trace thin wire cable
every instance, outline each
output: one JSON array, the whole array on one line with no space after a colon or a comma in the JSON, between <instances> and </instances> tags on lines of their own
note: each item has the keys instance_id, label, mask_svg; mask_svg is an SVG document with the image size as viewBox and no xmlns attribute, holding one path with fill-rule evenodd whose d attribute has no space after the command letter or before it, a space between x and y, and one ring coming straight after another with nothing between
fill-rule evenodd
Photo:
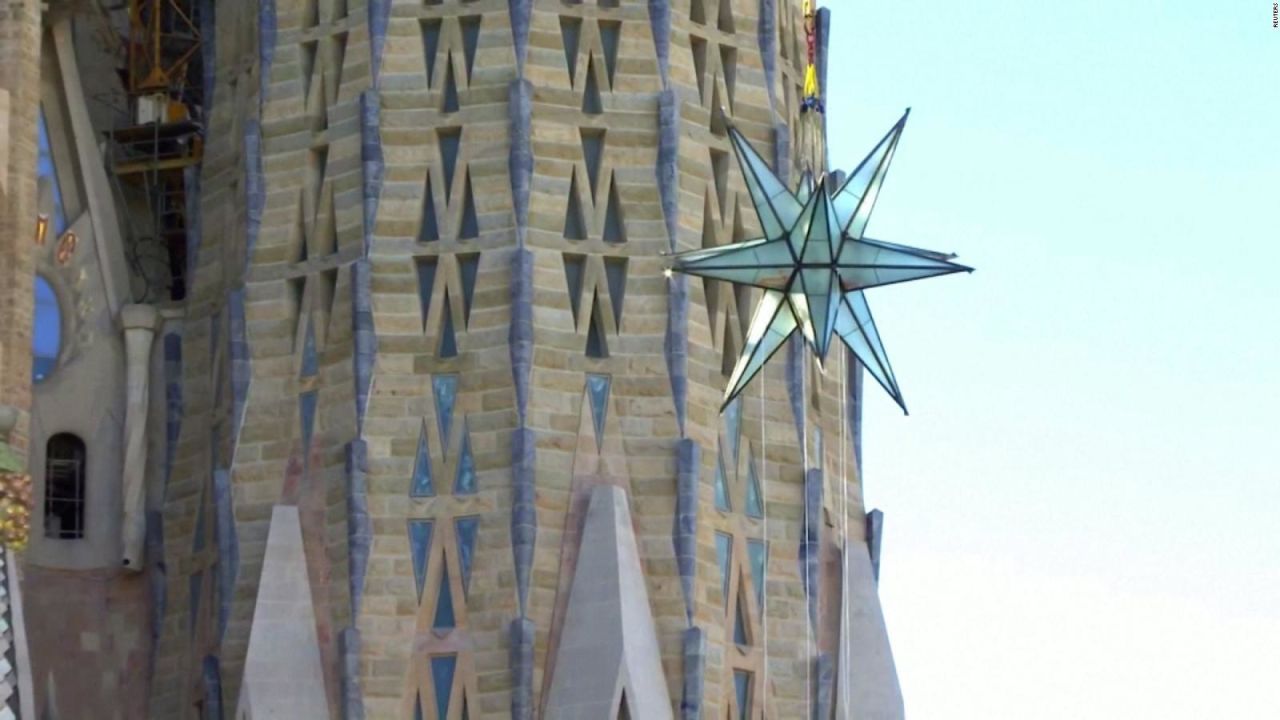
<instances>
[{"instance_id":1,"label":"thin wire cable","mask_svg":"<svg viewBox=\"0 0 1280 720\"><path fill-rule=\"evenodd\" d=\"M848 367L847 362L847 352L841 347L840 352L840 414L840 478L841 500L842 537L841 558L842 562L841 575L841 626L837 635L839 646L837 654L837 663L841 665L837 679L840 684L841 694L844 701L843 706L847 709L849 705L849 692L848 681L840 681L847 670L843 665L847 660L847 649L845 645L848 633L849 611L848 594L849 590L847 557L849 520L848 507L848 480L846 459L847 453L847 428L849 417L847 386Z\"/></svg>"},{"instance_id":2,"label":"thin wire cable","mask_svg":"<svg viewBox=\"0 0 1280 720\"><path fill-rule=\"evenodd\" d=\"M763 716L767 718L767 703L769 692L768 678L769 666L768 639L768 580L769 574L770 542L768 526L767 475L767 435L765 431L765 397L764 382L768 374L764 374L759 383L760 388L759 399L760 413L759 417L761 456L760 473L758 478L760 495L765 558L762 581L764 587L762 598L761 619L763 639L763 657L762 661L760 703Z\"/></svg>"},{"instance_id":3,"label":"thin wire cable","mask_svg":"<svg viewBox=\"0 0 1280 720\"><path fill-rule=\"evenodd\" d=\"M810 544L809 533L811 528L810 507L808 501L808 483L809 455L808 424L807 419L808 411L810 374L806 367L802 379L802 415L801 419L802 447L802 476L803 524L801 540L805 547L803 567L804 592L805 604L804 608L805 630L805 715L811 714L812 705L811 666L812 662L811 641L811 634L813 619L810 612L812 605L810 582L810 555L814 549Z\"/></svg>"}]
</instances>

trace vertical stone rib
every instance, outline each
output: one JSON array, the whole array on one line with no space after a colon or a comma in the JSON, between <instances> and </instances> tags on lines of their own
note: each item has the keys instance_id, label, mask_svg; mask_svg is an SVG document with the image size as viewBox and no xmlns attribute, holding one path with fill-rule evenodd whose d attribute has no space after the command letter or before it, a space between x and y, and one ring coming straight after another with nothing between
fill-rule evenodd
<instances>
[{"instance_id":1,"label":"vertical stone rib","mask_svg":"<svg viewBox=\"0 0 1280 720\"><path fill-rule=\"evenodd\" d=\"M533 169L533 161L531 143L532 84L522 78L511 82L508 99L508 112L511 125L510 152L508 161L514 213L517 248L524 248L528 225L530 191Z\"/></svg>"},{"instance_id":2,"label":"vertical stone rib","mask_svg":"<svg viewBox=\"0 0 1280 720\"><path fill-rule=\"evenodd\" d=\"M355 394L357 437L363 437L365 419L370 396L377 341L373 318L371 269L369 259L359 259L351 265L351 293L354 346L353 351L353 375L355 386Z\"/></svg>"},{"instance_id":3,"label":"vertical stone rib","mask_svg":"<svg viewBox=\"0 0 1280 720\"><path fill-rule=\"evenodd\" d=\"M232 409L231 427L232 459L234 460L235 451L243 421L251 375L251 361L248 347L245 308L245 289L241 287L228 293L227 301L231 363Z\"/></svg>"},{"instance_id":4,"label":"vertical stone rib","mask_svg":"<svg viewBox=\"0 0 1280 720\"><path fill-rule=\"evenodd\" d=\"M212 654L203 658L201 676L204 687L205 702L204 717L220 719L224 717L222 706L222 687L220 665L218 658Z\"/></svg>"},{"instance_id":5,"label":"vertical stone rib","mask_svg":"<svg viewBox=\"0 0 1280 720\"><path fill-rule=\"evenodd\" d=\"M659 193L670 251L676 251L678 239L678 189L679 99L675 89L667 88L659 94L659 138L657 176ZM679 431L684 436L687 413L688 313L688 278L679 274L668 279L668 319L664 350ZM668 83L664 74L663 83Z\"/></svg>"},{"instance_id":6,"label":"vertical stone rib","mask_svg":"<svg viewBox=\"0 0 1280 720\"><path fill-rule=\"evenodd\" d=\"M218 565L218 614L217 635L220 640L225 634L231 612L239 566L239 549L232 497L230 471L220 468L213 473L213 485L215 509L216 536L219 560Z\"/></svg>"},{"instance_id":7,"label":"vertical stone rib","mask_svg":"<svg viewBox=\"0 0 1280 720\"><path fill-rule=\"evenodd\" d=\"M361 637L355 624L360 615L364 585L372 543L373 530L368 508L367 485L367 443L359 438L349 443L346 448L345 470L347 477L347 498L348 581L353 625L343 629L339 634L341 714L344 720L364 720L364 701L359 679L359 662L361 647Z\"/></svg>"},{"instance_id":8,"label":"vertical stone rib","mask_svg":"<svg viewBox=\"0 0 1280 720\"><path fill-rule=\"evenodd\" d=\"M527 52L531 20L532 0L509 0L508 4L517 69L517 77L523 80L525 75L524 68Z\"/></svg>"},{"instance_id":9,"label":"vertical stone rib","mask_svg":"<svg viewBox=\"0 0 1280 720\"><path fill-rule=\"evenodd\" d=\"M688 278L682 274L668 279L668 324L664 345L664 351L678 427L682 438L685 434L687 411L688 378L687 373L689 339L687 330L689 306L688 287Z\"/></svg>"},{"instance_id":10,"label":"vertical stone rib","mask_svg":"<svg viewBox=\"0 0 1280 720\"><path fill-rule=\"evenodd\" d=\"M148 656L150 668L149 677L154 677L167 602L167 573L164 558L164 533L163 512L159 510L152 510L147 512L146 539L147 556L150 569L148 576L148 590L150 601L149 615L151 646Z\"/></svg>"},{"instance_id":11,"label":"vertical stone rib","mask_svg":"<svg viewBox=\"0 0 1280 720\"><path fill-rule=\"evenodd\" d=\"M700 448L693 440L686 438L677 442L677 486L676 509L673 531L673 544L684 600L687 622L692 626L695 598L694 594L697 560L698 495L700 468Z\"/></svg>"},{"instance_id":12,"label":"vertical stone rib","mask_svg":"<svg viewBox=\"0 0 1280 720\"><path fill-rule=\"evenodd\" d=\"M348 627L341 631L338 638L341 662L341 684L340 688L341 716L342 720L364 720L365 715L361 688L359 682L359 663L361 648L361 635L355 627Z\"/></svg>"},{"instance_id":13,"label":"vertical stone rib","mask_svg":"<svg viewBox=\"0 0 1280 720\"><path fill-rule=\"evenodd\" d=\"M182 335L175 332L165 333L163 344L166 419L165 424L165 449L162 467L163 479L162 498L172 476L184 411L182 387Z\"/></svg>"},{"instance_id":14,"label":"vertical stone rib","mask_svg":"<svg viewBox=\"0 0 1280 720\"><path fill-rule=\"evenodd\" d=\"M535 628L534 622L526 617L518 617L510 625L510 663L512 668L513 680L511 706L511 715L514 720L532 720L534 715L532 682L533 676Z\"/></svg>"},{"instance_id":15,"label":"vertical stone rib","mask_svg":"<svg viewBox=\"0 0 1280 720\"><path fill-rule=\"evenodd\" d=\"M792 411L802 458L807 461L806 428L807 424L806 409L805 373L804 368L806 348L803 337L796 333L787 342L787 352L784 370L785 374L785 383L790 406Z\"/></svg>"},{"instance_id":16,"label":"vertical stone rib","mask_svg":"<svg viewBox=\"0 0 1280 720\"><path fill-rule=\"evenodd\" d=\"M346 448L345 470L347 474L347 513L349 557L349 587L352 617L358 617L361 609L364 584L372 542L373 532L368 508L367 487L367 446L364 440L358 439L349 443Z\"/></svg>"},{"instance_id":17,"label":"vertical stone rib","mask_svg":"<svg viewBox=\"0 0 1280 720\"><path fill-rule=\"evenodd\" d=\"M704 680L706 657L706 642L705 633L699 627L690 627L684 632L682 641L683 673L683 695L680 715L682 720L701 720L702 699L704 692Z\"/></svg>"},{"instance_id":18,"label":"vertical stone rib","mask_svg":"<svg viewBox=\"0 0 1280 720\"><path fill-rule=\"evenodd\" d=\"M531 136L533 86L524 76L531 21L532 0L510 0L508 5L516 67L516 79L511 82L508 92L508 116L511 128L508 167L513 206L516 244L511 261L510 325L508 338L517 416L511 444L512 477L511 542L517 589L518 615L510 624L511 715L514 720L532 720L534 713L533 690L535 624L528 618L528 597L537 532L535 470L535 433L526 425L533 356L533 254L526 246L533 167Z\"/></svg>"},{"instance_id":19,"label":"vertical stone rib","mask_svg":"<svg viewBox=\"0 0 1280 720\"><path fill-rule=\"evenodd\" d=\"M817 610L820 564L819 560L820 550L819 545L823 497L823 474L821 469L808 469L805 475L805 510L803 522L803 536L800 547L800 557L802 580L808 608L808 619L810 626L816 630L817 622Z\"/></svg>"},{"instance_id":20,"label":"vertical stone rib","mask_svg":"<svg viewBox=\"0 0 1280 720\"><path fill-rule=\"evenodd\" d=\"M262 160L262 130L259 118L251 118L246 121L244 133L244 143L246 214L245 251L243 261L246 274L258 239L265 206L265 184Z\"/></svg>"},{"instance_id":21,"label":"vertical stone rib","mask_svg":"<svg viewBox=\"0 0 1280 720\"><path fill-rule=\"evenodd\" d=\"M774 127L773 133L774 139L774 169L780 180L789 187L792 154L790 130L785 123L777 123Z\"/></svg>"},{"instance_id":22,"label":"vertical stone rib","mask_svg":"<svg viewBox=\"0 0 1280 720\"><path fill-rule=\"evenodd\" d=\"M821 7L817 12L815 20L815 67L818 78L820 99L825 109L829 96L827 86L828 53L830 22L830 9ZM826 140L827 117L825 111L822 115L823 160L824 166L828 166Z\"/></svg>"},{"instance_id":23,"label":"vertical stone rib","mask_svg":"<svg viewBox=\"0 0 1280 720\"><path fill-rule=\"evenodd\" d=\"M660 78L664 92L670 90L669 77L669 65L671 26L671 4L669 0L649 0L648 5L652 35L655 47L655 52Z\"/></svg>"},{"instance_id":24,"label":"vertical stone rib","mask_svg":"<svg viewBox=\"0 0 1280 720\"><path fill-rule=\"evenodd\" d=\"M537 525L534 475L535 435L533 430L526 428L518 428L513 435L512 451L513 475L511 535L516 577L519 612L522 617L526 616L530 581L536 539Z\"/></svg>"},{"instance_id":25,"label":"vertical stone rib","mask_svg":"<svg viewBox=\"0 0 1280 720\"><path fill-rule=\"evenodd\" d=\"M884 513L877 509L873 509L865 515L865 536L870 558L873 578L878 585L881 547L884 519Z\"/></svg>"},{"instance_id":26,"label":"vertical stone rib","mask_svg":"<svg viewBox=\"0 0 1280 720\"><path fill-rule=\"evenodd\" d=\"M380 134L381 122L381 95L375 90L367 90L360 94L360 122L362 177L363 222L363 256L368 257L370 251L383 179L385 166Z\"/></svg>"},{"instance_id":27,"label":"vertical stone rib","mask_svg":"<svg viewBox=\"0 0 1280 720\"><path fill-rule=\"evenodd\" d=\"M776 120L776 63L777 59L776 0L760 0L757 34L758 47L760 51L772 118Z\"/></svg>"},{"instance_id":28,"label":"vertical stone rib","mask_svg":"<svg viewBox=\"0 0 1280 720\"><path fill-rule=\"evenodd\" d=\"M392 0L368 0L367 10L368 14L368 29L370 42L371 84L374 88L379 88L381 62L388 29Z\"/></svg>"},{"instance_id":29,"label":"vertical stone rib","mask_svg":"<svg viewBox=\"0 0 1280 720\"><path fill-rule=\"evenodd\" d=\"M367 90L360 95L360 119L362 186L362 257L351 266L351 291L353 334L353 367L357 436L363 437L365 417L370 395L377 340L373 319L371 270L369 261L385 170L385 162L381 139L381 95L375 90Z\"/></svg>"},{"instance_id":30,"label":"vertical stone rib","mask_svg":"<svg viewBox=\"0 0 1280 720\"><path fill-rule=\"evenodd\" d=\"M260 0L258 18L258 39L259 81L258 114L260 120L267 100L277 35L277 19L276 0Z\"/></svg>"}]
</instances>

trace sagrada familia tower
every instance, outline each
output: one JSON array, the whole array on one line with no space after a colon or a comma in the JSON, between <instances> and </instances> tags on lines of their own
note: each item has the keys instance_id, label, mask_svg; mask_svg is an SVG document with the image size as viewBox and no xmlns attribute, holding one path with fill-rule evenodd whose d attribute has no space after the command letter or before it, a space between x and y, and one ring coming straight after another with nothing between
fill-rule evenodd
<instances>
[{"instance_id":1,"label":"sagrada familia tower","mask_svg":"<svg viewBox=\"0 0 1280 720\"><path fill-rule=\"evenodd\" d=\"M859 465L863 365L837 344L820 365L798 334L723 408L725 389L756 342L751 316L764 287L672 271L673 257L770 234L746 162L752 154L803 202L836 186L804 184L828 171L822 105L831 14L793 0L0 0L0 543L0 718L350 719L901 719L904 709L877 592L882 515L863 506Z\"/></svg>"}]
</instances>

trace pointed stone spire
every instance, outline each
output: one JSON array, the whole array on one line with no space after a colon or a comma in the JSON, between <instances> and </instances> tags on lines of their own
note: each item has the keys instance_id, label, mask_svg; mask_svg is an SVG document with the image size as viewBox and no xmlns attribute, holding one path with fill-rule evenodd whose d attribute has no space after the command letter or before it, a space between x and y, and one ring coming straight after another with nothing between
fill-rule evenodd
<instances>
[{"instance_id":1,"label":"pointed stone spire","mask_svg":"<svg viewBox=\"0 0 1280 720\"><path fill-rule=\"evenodd\" d=\"M330 716L328 707L299 516L297 507L278 505L273 509L244 670L244 678L236 718L252 717L305 720Z\"/></svg>"},{"instance_id":2,"label":"pointed stone spire","mask_svg":"<svg viewBox=\"0 0 1280 720\"><path fill-rule=\"evenodd\" d=\"M846 541L843 563L843 571L847 580L841 613L838 678L836 686L836 718L867 718L875 720L899 720L904 717L904 706L867 545L858 541Z\"/></svg>"},{"instance_id":3,"label":"pointed stone spire","mask_svg":"<svg viewBox=\"0 0 1280 720\"><path fill-rule=\"evenodd\" d=\"M599 485L593 489L586 517L565 620L563 636L558 649L547 709L547 717L611 717L624 693L632 718L672 719L671 704L661 662L661 657L625 490L617 486Z\"/></svg>"}]
</instances>

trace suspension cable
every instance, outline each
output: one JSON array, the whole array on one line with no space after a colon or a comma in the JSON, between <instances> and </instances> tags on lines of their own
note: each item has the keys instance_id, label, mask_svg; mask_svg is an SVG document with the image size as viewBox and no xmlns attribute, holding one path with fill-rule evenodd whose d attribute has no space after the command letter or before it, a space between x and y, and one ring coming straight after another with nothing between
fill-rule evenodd
<instances>
[{"instance_id":1,"label":"suspension cable","mask_svg":"<svg viewBox=\"0 0 1280 720\"><path fill-rule=\"evenodd\" d=\"M769 671L768 630L768 585L771 544L768 529L767 456L767 435L765 427L765 379L768 373L763 373L759 383L759 414L761 457L760 471L758 479L761 504L762 524L765 557L762 578L763 589L762 594L761 620L763 639L763 654L761 674L760 695L761 710L763 717L768 718L767 710L769 693L768 676Z\"/></svg>"}]
</instances>

